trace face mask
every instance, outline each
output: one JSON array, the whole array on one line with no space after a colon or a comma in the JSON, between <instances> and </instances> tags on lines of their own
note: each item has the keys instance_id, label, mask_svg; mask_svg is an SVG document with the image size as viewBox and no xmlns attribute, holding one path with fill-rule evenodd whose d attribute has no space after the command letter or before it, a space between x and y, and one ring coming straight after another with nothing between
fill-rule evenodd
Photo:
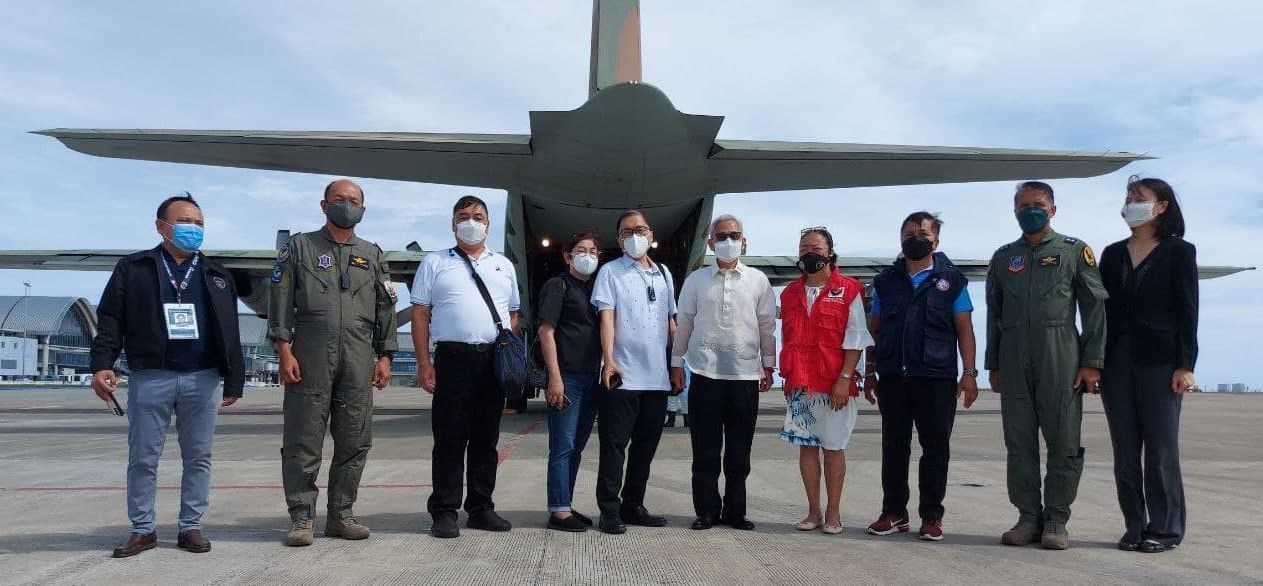
<instances>
[{"instance_id":1,"label":"face mask","mask_svg":"<svg viewBox=\"0 0 1263 586\"><path fill-rule=\"evenodd\" d=\"M809 252L800 256L797 266L802 272L813 274L822 270L830 264L830 258L814 252Z\"/></svg>"},{"instance_id":2,"label":"face mask","mask_svg":"<svg viewBox=\"0 0 1263 586\"><path fill-rule=\"evenodd\" d=\"M639 259L645 256L649 248L649 242L647 237L641 235L635 234L624 239L622 244L625 252L634 259Z\"/></svg>"},{"instance_id":3,"label":"face mask","mask_svg":"<svg viewBox=\"0 0 1263 586\"><path fill-rule=\"evenodd\" d=\"M326 205L326 216L334 225L342 229L351 229L361 221L364 213L364 208L360 207L349 201L344 200L340 201L328 202Z\"/></svg>"},{"instance_id":4,"label":"face mask","mask_svg":"<svg viewBox=\"0 0 1263 586\"><path fill-rule=\"evenodd\" d=\"M598 259L594 256L585 253L572 255L571 267L581 275L588 276L592 275L596 271L598 264Z\"/></svg>"},{"instance_id":5,"label":"face mask","mask_svg":"<svg viewBox=\"0 0 1263 586\"><path fill-rule=\"evenodd\" d=\"M905 258L914 261L919 261L923 259L931 253L933 249L933 244L929 239L919 235L914 235L902 241L901 249Z\"/></svg>"},{"instance_id":6,"label":"face mask","mask_svg":"<svg viewBox=\"0 0 1263 586\"><path fill-rule=\"evenodd\" d=\"M1021 210L1016 213L1016 217L1021 228L1025 234L1035 234L1041 231L1047 226L1049 219L1047 211L1042 208L1036 208L1032 207Z\"/></svg>"},{"instance_id":7,"label":"face mask","mask_svg":"<svg viewBox=\"0 0 1263 586\"><path fill-rule=\"evenodd\" d=\"M1125 204L1121 211L1121 215L1128 226L1134 228L1141 226L1153 219L1156 204L1153 202L1136 202Z\"/></svg>"},{"instance_id":8,"label":"face mask","mask_svg":"<svg viewBox=\"0 0 1263 586\"><path fill-rule=\"evenodd\" d=\"M172 228L172 236L169 241L180 250L191 253L198 251L203 243L204 233L203 227L195 224L169 224Z\"/></svg>"},{"instance_id":9,"label":"face mask","mask_svg":"<svg viewBox=\"0 0 1263 586\"><path fill-rule=\"evenodd\" d=\"M456 236L462 242L468 245L475 245L485 241L487 227L485 223L478 222L472 219L469 219L456 224Z\"/></svg>"},{"instance_id":10,"label":"face mask","mask_svg":"<svg viewBox=\"0 0 1263 586\"><path fill-rule=\"evenodd\" d=\"M717 259L724 262L731 262L737 260L741 253L743 243L739 240L727 239L720 241L716 241L714 245L715 254Z\"/></svg>"}]
</instances>

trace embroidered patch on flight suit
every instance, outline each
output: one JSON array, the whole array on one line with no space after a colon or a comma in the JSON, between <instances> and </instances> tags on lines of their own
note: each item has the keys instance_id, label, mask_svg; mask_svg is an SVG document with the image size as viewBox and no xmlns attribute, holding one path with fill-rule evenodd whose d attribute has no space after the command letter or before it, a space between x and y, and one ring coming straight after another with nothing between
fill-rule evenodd
<instances>
[{"instance_id":1,"label":"embroidered patch on flight suit","mask_svg":"<svg viewBox=\"0 0 1263 586\"><path fill-rule=\"evenodd\" d=\"M331 256L327 254L321 254L317 259L317 267L322 270L330 270L333 266L333 260Z\"/></svg>"},{"instance_id":2,"label":"embroidered patch on flight suit","mask_svg":"<svg viewBox=\"0 0 1263 586\"><path fill-rule=\"evenodd\" d=\"M1049 255L1040 257L1039 262L1039 267L1048 267L1059 266L1061 263L1061 255Z\"/></svg>"},{"instance_id":3,"label":"embroidered patch on flight suit","mask_svg":"<svg viewBox=\"0 0 1263 586\"><path fill-rule=\"evenodd\" d=\"M350 256L350 266L359 268L367 270L370 268L367 259L363 257L357 256Z\"/></svg>"},{"instance_id":4,"label":"embroidered patch on flight suit","mask_svg":"<svg viewBox=\"0 0 1263 586\"><path fill-rule=\"evenodd\" d=\"M282 269L279 262L274 267L272 271L270 279L272 283L281 283L283 274Z\"/></svg>"},{"instance_id":5,"label":"embroidered patch on flight suit","mask_svg":"<svg viewBox=\"0 0 1263 586\"><path fill-rule=\"evenodd\" d=\"M1082 257L1084 262L1090 267L1095 267L1097 263L1096 259L1092 250L1090 246L1085 246L1083 250Z\"/></svg>"},{"instance_id":6,"label":"embroidered patch on flight suit","mask_svg":"<svg viewBox=\"0 0 1263 586\"><path fill-rule=\"evenodd\" d=\"M277 263L282 263L287 262L290 256L290 248L289 244L284 244L278 251L276 259Z\"/></svg>"},{"instance_id":7,"label":"embroidered patch on flight suit","mask_svg":"<svg viewBox=\"0 0 1263 586\"><path fill-rule=\"evenodd\" d=\"M1073 245L1078 243L1078 239L1076 238L1071 237L1067 237L1063 240L1066 244Z\"/></svg>"},{"instance_id":8,"label":"embroidered patch on flight suit","mask_svg":"<svg viewBox=\"0 0 1263 586\"><path fill-rule=\"evenodd\" d=\"M1010 261L1008 268L1009 271L1013 273L1020 273L1025 269L1024 256L1013 256Z\"/></svg>"}]
</instances>

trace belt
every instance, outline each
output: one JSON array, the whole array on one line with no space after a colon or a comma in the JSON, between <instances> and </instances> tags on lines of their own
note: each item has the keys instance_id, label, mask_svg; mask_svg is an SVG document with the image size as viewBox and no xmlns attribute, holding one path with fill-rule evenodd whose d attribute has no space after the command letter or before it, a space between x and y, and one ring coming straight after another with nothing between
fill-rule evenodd
<instances>
[{"instance_id":1,"label":"belt","mask_svg":"<svg viewBox=\"0 0 1263 586\"><path fill-rule=\"evenodd\" d=\"M494 344L490 343L466 343L458 342L440 341L436 343L436 350L444 350L469 351L483 353L491 352L494 348Z\"/></svg>"}]
</instances>

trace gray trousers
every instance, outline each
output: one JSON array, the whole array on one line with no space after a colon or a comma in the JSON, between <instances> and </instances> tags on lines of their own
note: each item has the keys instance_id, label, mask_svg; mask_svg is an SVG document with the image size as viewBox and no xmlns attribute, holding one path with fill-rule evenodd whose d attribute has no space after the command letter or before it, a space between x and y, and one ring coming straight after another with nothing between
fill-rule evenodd
<instances>
[{"instance_id":1,"label":"gray trousers","mask_svg":"<svg viewBox=\"0 0 1263 586\"><path fill-rule=\"evenodd\" d=\"M131 373L127 394L128 438L129 462L127 472L127 509L134 533L147 534L155 530L154 504L157 487L157 469L173 413L175 418L183 469L181 481L181 504L177 528L181 532L201 528L201 520L209 504L213 434L222 393L218 389L220 375L217 370L212 369L185 373L163 370L138 370Z\"/></svg>"},{"instance_id":2,"label":"gray trousers","mask_svg":"<svg viewBox=\"0 0 1263 586\"><path fill-rule=\"evenodd\" d=\"M1167 545L1179 545L1185 532L1186 513L1178 445L1178 433L1182 396L1171 392L1171 381L1175 368L1171 365L1150 366L1132 364L1129 340L1124 336L1112 349L1103 376L1101 397L1107 418L1114 451L1114 468L1118 497L1125 524L1125 539L1135 542L1145 539L1153 539Z\"/></svg>"}]
</instances>

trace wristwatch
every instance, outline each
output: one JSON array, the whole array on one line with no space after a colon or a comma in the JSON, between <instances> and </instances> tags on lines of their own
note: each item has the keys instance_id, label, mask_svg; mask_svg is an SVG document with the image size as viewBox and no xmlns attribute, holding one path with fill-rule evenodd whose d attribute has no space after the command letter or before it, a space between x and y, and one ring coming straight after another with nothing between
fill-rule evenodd
<instances>
[{"instance_id":1,"label":"wristwatch","mask_svg":"<svg viewBox=\"0 0 1263 586\"><path fill-rule=\"evenodd\" d=\"M842 379L846 379L848 380L852 378L852 374L848 373L842 373L838 376Z\"/></svg>"},{"instance_id":2,"label":"wristwatch","mask_svg":"<svg viewBox=\"0 0 1263 586\"><path fill-rule=\"evenodd\" d=\"M968 376L972 377L977 378L979 374L979 370L970 368L972 369L964 369L962 373L963 376Z\"/></svg>"}]
</instances>

